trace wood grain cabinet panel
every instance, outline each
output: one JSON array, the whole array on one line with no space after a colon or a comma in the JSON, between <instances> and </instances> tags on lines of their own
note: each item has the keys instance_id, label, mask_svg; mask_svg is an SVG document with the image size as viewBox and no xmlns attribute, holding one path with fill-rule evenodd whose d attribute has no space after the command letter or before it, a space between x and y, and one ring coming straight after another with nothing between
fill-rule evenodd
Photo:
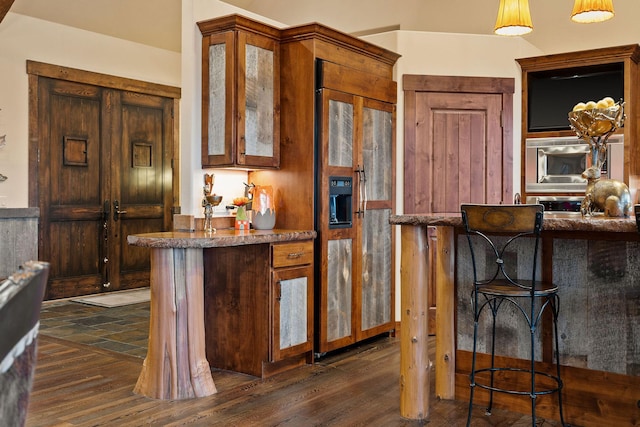
<instances>
[{"instance_id":1,"label":"wood grain cabinet panel","mask_svg":"<svg viewBox=\"0 0 640 427\"><path fill-rule=\"evenodd\" d=\"M203 36L202 49L202 167L242 167L275 168L279 166L280 61L278 38L279 32L275 29L239 16L232 16L197 23Z\"/></svg>"},{"instance_id":2,"label":"wood grain cabinet panel","mask_svg":"<svg viewBox=\"0 0 640 427\"><path fill-rule=\"evenodd\" d=\"M234 247L204 249L205 293L205 334L207 359L212 367L240 372L259 377L265 378L285 370L313 361L313 241L302 241L287 243L247 245Z\"/></svg>"}]
</instances>

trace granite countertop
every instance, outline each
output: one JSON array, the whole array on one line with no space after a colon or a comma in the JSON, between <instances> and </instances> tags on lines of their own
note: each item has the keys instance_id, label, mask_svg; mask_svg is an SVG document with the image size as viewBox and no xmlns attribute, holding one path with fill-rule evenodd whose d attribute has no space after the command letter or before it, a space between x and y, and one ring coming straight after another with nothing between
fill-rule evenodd
<instances>
[{"instance_id":1,"label":"granite countertop","mask_svg":"<svg viewBox=\"0 0 640 427\"><path fill-rule=\"evenodd\" d=\"M244 231L232 229L218 229L212 233L201 231L189 232L183 231L162 232L130 235L126 238L130 245L137 246L159 248L206 248L284 242L314 239L317 234L314 230L286 230L282 229L266 230L254 230Z\"/></svg>"},{"instance_id":2,"label":"granite countertop","mask_svg":"<svg viewBox=\"0 0 640 427\"><path fill-rule=\"evenodd\" d=\"M583 217L578 213L569 213L557 212L551 213L547 212L544 214L543 231L602 232L631 233L637 233L638 231L634 217L606 217L601 213L597 213L592 216ZM444 226L462 227L462 220L460 215L440 215L418 214L408 214L406 215L391 215L390 220L390 224L407 225Z\"/></svg>"}]
</instances>

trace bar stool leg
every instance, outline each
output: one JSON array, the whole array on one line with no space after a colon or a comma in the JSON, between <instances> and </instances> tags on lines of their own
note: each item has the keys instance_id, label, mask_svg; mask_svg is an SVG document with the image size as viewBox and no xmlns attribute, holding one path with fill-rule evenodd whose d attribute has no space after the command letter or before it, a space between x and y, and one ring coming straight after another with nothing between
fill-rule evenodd
<instances>
[{"instance_id":1,"label":"bar stool leg","mask_svg":"<svg viewBox=\"0 0 640 427\"><path fill-rule=\"evenodd\" d=\"M477 303L477 293L473 292L472 295L474 306L474 335L473 342L472 359L472 363L470 375L470 394L468 412L468 416L466 426L469 427L471 422L475 384L476 355L477 347L478 324Z\"/></svg>"},{"instance_id":2,"label":"bar stool leg","mask_svg":"<svg viewBox=\"0 0 640 427\"><path fill-rule=\"evenodd\" d=\"M491 368L490 372L491 376L490 381L491 390L490 391L489 402L486 411L486 415L490 415L492 411L493 400L494 392L493 388L494 386L495 364L495 348L496 326L496 322L497 312L499 305L495 301L490 304L492 315L492 336L491 359Z\"/></svg>"},{"instance_id":3,"label":"bar stool leg","mask_svg":"<svg viewBox=\"0 0 640 427\"><path fill-rule=\"evenodd\" d=\"M530 364L531 386L531 391L530 395L531 401L532 427L536 427L536 400L535 377L535 326L531 324L530 329L530 343L531 347L530 358ZM532 303L533 306L533 300Z\"/></svg>"},{"instance_id":4,"label":"bar stool leg","mask_svg":"<svg viewBox=\"0 0 640 427\"><path fill-rule=\"evenodd\" d=\"M556 366L557 370L558 388L558 399L560 420L562 426L566 426L564 419L563 413L562 394L563 384L560 373L561 369L560 365L559 348L559 342L557 321L559 310L559 298L556 294L551 301L553 317L554 326L555 346Z\"/></svg>"}]
</instances>

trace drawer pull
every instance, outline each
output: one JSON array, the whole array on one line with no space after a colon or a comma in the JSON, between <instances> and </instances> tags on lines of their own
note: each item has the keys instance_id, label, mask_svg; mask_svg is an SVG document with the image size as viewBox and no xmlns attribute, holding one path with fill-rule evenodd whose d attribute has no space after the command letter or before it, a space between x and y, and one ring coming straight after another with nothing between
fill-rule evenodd
<instances>
[{"instance_id":1,"label":"drawer pull","mask_svg":"<svg viewBox=\"0 0 640 427\"><path fill-rule=\"evenodd\" d=\"M294 253L289 253L287 257L287 258L292 259L296 259L302 257L304 254L304 252L296 252Z\"/></svg>"}]
</instances>

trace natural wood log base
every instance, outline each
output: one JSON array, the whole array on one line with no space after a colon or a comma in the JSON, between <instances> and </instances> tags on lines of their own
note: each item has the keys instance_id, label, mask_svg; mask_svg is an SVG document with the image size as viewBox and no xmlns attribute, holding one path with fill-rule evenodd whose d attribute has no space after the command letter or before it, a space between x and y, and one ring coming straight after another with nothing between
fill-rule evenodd
<instances>
[{"instance_id":1,"label":"natural wood log base","mask_svg":"<svg viewBox=\"0 0 640 427\"><path fill-rule=\"evenodd\" d=\"M425 420L429 418L429 401L431 364L428 355L428 294L427 283L428 267L427 263L428 251L427 233L424 227L402 226L401 231L402 246L401 253L401 318L402 326L400 332L401 349L400 368L400 413L403 418Z\"/></svg>"},{"instance_id":2,"label":"natural wood log base","mask_svg":"<svg viewBox=\"0 0 640 427\"><path fill-rule=\"evenodd\" d=\"M204 282L203 253L201 248L151 248L151 275L150 280L151 290L149 342L147 355L144 361L142 371L134 389L135 393L156 399L175 400L209 396L217 392L205 354L204 307Z\"/></svg>"}]
</instances>

